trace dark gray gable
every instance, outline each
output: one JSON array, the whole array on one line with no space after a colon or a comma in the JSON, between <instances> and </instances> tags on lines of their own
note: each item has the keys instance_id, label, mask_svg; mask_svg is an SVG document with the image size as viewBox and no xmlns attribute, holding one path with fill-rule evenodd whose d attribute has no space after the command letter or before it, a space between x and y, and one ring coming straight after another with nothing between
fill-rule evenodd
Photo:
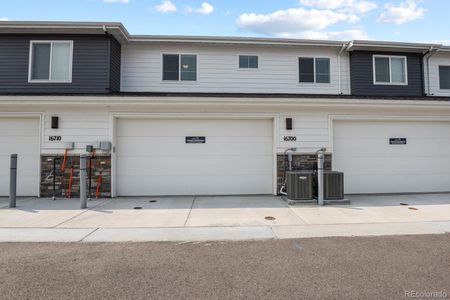
<instances>
[{"instance_id":1,"label":"dark gray gable","mask_svg":"<svg viewBox=\"0 0 450 300\"><path fill-rule=\"evenodd\" d=\"M107 93L117 91L120 84L120 44L111 37L107 35L0 35L0 93ZM28 78L30 40L73 40L73 58L72 83L29 83Z\"/></svg>"},{"instance_id":2,"label":"dark gray gable","mask_svg":"<svg viewBox=\"0 0 450 300\"><path fill-rule=\"evenodd\" d=\"M422 55L419 53L411 53L360 51L352 51L350 54L350 64L351 86L352 95L363 96L414 96L416 97L424 95L423 82L423 74ZM408 85L375 85L373 82L373 55L388 55L407 56L407 65Z\"/></svg>"}]
</instances>

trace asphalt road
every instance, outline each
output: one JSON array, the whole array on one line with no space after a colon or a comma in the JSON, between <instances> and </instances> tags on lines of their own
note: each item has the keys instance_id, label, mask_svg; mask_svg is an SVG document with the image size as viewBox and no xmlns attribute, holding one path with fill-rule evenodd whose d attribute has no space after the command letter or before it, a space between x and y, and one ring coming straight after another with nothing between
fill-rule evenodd
<instances>
[{"instance_id":1,"label":"asphalt road","mask_svg":"<svg viewBox=\"0 0 450 300\"><path fill-rule=\"evenodd\" d=\"M324 238L238 242L182 243L8 243L0 244L0 299L66 299L70 298L85 299L231 299L239 298L262 299L312 299L316 298L337 299L349 298L369 299L382 298L395 299L405 297L405 291L428 292L443 291L450 295L450 235L440 235L339 238Z\"/></svg>"}]
</instances>

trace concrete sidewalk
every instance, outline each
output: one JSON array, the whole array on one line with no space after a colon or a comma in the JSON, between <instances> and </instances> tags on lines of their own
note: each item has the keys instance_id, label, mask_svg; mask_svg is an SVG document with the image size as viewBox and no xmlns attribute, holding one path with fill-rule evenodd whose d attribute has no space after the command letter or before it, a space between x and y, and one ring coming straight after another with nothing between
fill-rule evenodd
<instances>
[{"instance_id":1,"label":"concrete sidewalk","mask_svg":"<svg viewBox=\"0 0 450 300\"><path fill-rule=\"evenodd\" d=\"M350 196L351 204L347 205L318 207L314 205L301 205L289 206L278 197L268 196L167 197L149 197L105 199L90 201L88 210L80 210L78 199L65 199L57 200L29 198L19 199L17 209L7 209L7 199L0 199L0 241L7 242L31 241L42 242L61 242L170 241L250 240L255 239L277 239L311 237L344 236L400 235L409 234L436 234L450 232L450 194L428 194L424 195L356 196Z\"/></svg>"}]
</instances>

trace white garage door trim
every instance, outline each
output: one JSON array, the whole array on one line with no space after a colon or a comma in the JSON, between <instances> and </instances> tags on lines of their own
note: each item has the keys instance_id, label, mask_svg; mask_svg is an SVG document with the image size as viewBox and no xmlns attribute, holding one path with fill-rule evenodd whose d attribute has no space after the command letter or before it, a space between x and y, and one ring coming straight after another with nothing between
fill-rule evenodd
<instances>
[{"instance_id":1,"label":"white garage door trim","mask_svg":"<svg viewBox=\"0 0 450 300\"><path fill-rule=\"evenodd\" d=\"M41 157L41 147L44 133L42 129L43 128L44 116L43 118L44 113L42 112L37 112L39 113L33 112L34 113L26 112L1 112L0 114L0 118L33 118L38 119L39 128L38 131L38 138L39 136L38 146L36 150L39 158L38 167L36 171L36 175L37 187L35 194L29 196L33 196L40 197L40 183L41 165L40 161Z\"/></svg>"},{"instance_id":2,"label":"white garage door trim","mask_svg":"<svg viewBox=\"0 0 450 300\"><path fill-rule=\"evenodd\" d=\"M230 119L249 120L253 119L266 120L271 120L272 124L272 132L273 136L272 149L272 185L273 183L272 191L275 196L277 193L277 168L276 170L277 156L278 126L277 128L279 116L276 114L233 114L211 113L133 113L111 112L110 115L109 126L110 130L109 134L114 148L116 144L117 119L122 118L134 118L165 119ZM113 148L111 160L111 193L112 197L117 197L117 157L115 149Z\"/></svg>"},{"instance_id":3,"label":"white garage door trim","mask_svg":"<svg viewBox=\"0 0 450 300\"><path fill-rule=\"evenodd\" d=\"M329 143L331 148L330 150L333 155L332 166L333 170L335 170L335 164L336 160L334 158L334 143L335 121L380 121L417 122L437 122L435 123L444 122L450 122L450 116L444 116L440 115L434 116L412 115L329 115Z\"/></svg>"}]
</instances>

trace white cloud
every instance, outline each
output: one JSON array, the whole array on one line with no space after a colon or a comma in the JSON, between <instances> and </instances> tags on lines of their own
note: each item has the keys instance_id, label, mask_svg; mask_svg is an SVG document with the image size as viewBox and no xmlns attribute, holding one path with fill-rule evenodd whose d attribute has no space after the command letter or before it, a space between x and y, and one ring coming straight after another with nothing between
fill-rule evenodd
<instances>
[{"instance_id":1,"label":"white cloud","mask_svg":"<svg viewBox=\"0 0 450 300\"><path fill-rule=\"evenodd\" d=\"M289 8L291 9L277 11L267 14L257 14L253 13L245 14L241 14L237 22L237 26L242 30L254 32L266 35L277 36L295 36L299 37L305 34L303 32L318 32L322 31L329 26L341 22L353 22L359 19L356 15L337 12L329 10L317 10L315 9L307 10L303 8Z\"/></svg>"},{"instance_id":2,"label":"white cloud","mask_svg":"<svg viewBox=\"0 0 450 300\"><path fill-rule=\"evenodd\" d=\"M203 2L200 7L201 8L196 9L195 11L199 13L207 15L213 12L214 11L214 7L210 4L206 2Z\"/></svg>"},{"instance_id":3,"label":"white cloud","mask_svg":"<svg viewBox=\"0 0 450 300\"><path fill-rule=\"evenodd\" d=\"M381 14L377 20L378 22L400 24L418 19L421 19L424 15L425 9L418 7L418 3L422 1L411 0L407 0L397 5L390 3L385 4L385 11Z\"/></svg>"},{"instance_id":4,"label":"white cloud","mask_svg":"<svg viewBox=\"0 0 450 300\"><path fill-rule=\"evenodd\" d=\"M6 17L0 17L0 21L10 21L10 19Z\"/></svg>"},{"instance_id":5,"label":"white cloud","mask_svg":"<svg viewBox=\"0 0 450 300\"><path fill-rule=\"evenodd\" d=\"M173 12L177 11L177 7L169 0L163 0L161 3L161 4L155 6L155 10L161 13L164 13Z\"/></svg>"},{"instance_id":6,"label":"white cloud","mask_svg":"<svg viewBox=\"0 0 450 300\"><path fill-rule=\"evenodd\" d=\"M369 40L370 38L364 31L357 29L350 29L352 30L336 31L329 31L331 32L323 31L305 31L297 35L285 36L283 37L290 38L315 39L320 40Z\"/></svg>"},{"instance_id":7,"label":"white cloud","mask_svg":"<svg viewBox=\"0 0 450 300\"><path fill-rule=\"evenodd\" d=\"M129 0L103 0L103 2L108 3L128 3L131 1Z\"/></svg>"},{"instance_id":8,"label":"white cloud","mask_svg":"<svg viewBox=\"0 0 450 300\"><path fill-rule=\"evenodd\" d=\"M350 11L358 13L365 13L377 8L377 4L375 2L363 0L300 0L300 4L307 6L314 7L320 9L325 9L343 11Z\"/></svg>"}]
</instances>

